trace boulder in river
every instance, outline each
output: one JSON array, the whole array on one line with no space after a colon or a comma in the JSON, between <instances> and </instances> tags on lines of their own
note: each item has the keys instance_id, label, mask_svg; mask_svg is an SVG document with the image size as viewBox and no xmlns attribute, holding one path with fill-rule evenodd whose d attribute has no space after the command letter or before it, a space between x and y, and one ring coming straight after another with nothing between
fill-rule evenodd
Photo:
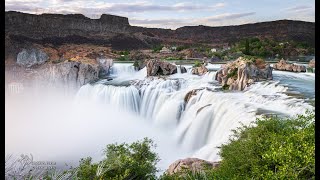
<instances>
[{"instance_id":1,"label":"boulder in river","mask_svg":"<svg viewBox=\"0 0 320 180\"><path fill-rule=\"evenodd\" d=\"M271 66L260 59L253 60L249 60L242 57L240 57L236 60L228 63L222 66L222 70L221 68L216 74L215 79L216 80L222 85L224 89L234 90L238 90L240 91L244 90L244 88L248 86L254 82L262 80L271 80L273 79L272 72L272 68Z\"/></svg>"},{"instance_id":2,"label":"boulder in river","mask_svg":"<svg viewBox=\"0 0 320 180\"><path fill-rule=\"evenodd\" d=\"M157 60L148 60L146 64L147 70L147 76L167 75L169 75L177 73L177 69L176 65L172 64L168 62Z\"/></svg>"},{"instance_id":3,"label":"boulder in river","mask_svg":"<svg viewBox=\"0 0 320 180\"><path fill-rule=\"evenodd\" d=\"M192 72L192 74L197 75L203 75L208 72L208 69L204 66L206 65L202 65L199 67L193 67Z\"/></svg>"},{"instance_id":4,"label":"boulder in river","mask_svg":"<svg viewBox=\"0 0 320 180\"><path fill-rule=\"evenodd\" d=\"M306 67L303 65L299 65L286 62L284 59L281 59L278 63L274 64L273 67L274 69L283 71L300 72L306 72Z\"/></svg>"}]
</instances>

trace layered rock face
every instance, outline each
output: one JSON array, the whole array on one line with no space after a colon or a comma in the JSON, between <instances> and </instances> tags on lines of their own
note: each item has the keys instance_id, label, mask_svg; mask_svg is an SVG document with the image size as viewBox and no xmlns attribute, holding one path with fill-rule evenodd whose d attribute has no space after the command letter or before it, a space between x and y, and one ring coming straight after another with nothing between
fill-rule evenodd
<instances>
[{"instance_id":1,"label":"layered rock face","mask_svg":"<svg viewBox=\"0 0 320 180\"><path fill-rule=\"evenodd\" d=\"M177 73L177 67L171 63L158 60L150 60L146 62L147 72L147 76L167 75L169 75Z\"/></svg>"},{"instance_id":2,"label":"layered rock face","mask_svg":"<svg viewBox=\"0 0 320 180\"><path fill-rule=\"evenodd\" d=\"M201 172L205 167L208 168L214 168L218 166L219 164L220 163L207 161L201 159L195 158L187 158L185 159L180 159L171 164L166 172L166 173L170 175L178 173L182 173L180 174L183 175L183 171L186 170L190 170L193 172Z\"/></svg>"},{"instance_id":3,"label":"layered rock face","mask_svg":"<svg viewBox=\"0 0 320 180\"><path fill-rule=\"evenodd\" d=\"M93 81L97 80L99 75L99 69L98 65L94 65L86 64L78 62L67 61L62 63L54 64L46 64L39 68L34 70L34 79L39 82L45 86L62 87L66 87L72 90L76 90L83 85Z\"/></svg>"},{"instance_id":4,"label":"layered rock face","mask_svg":"<svg viewBox=\"0 0 320 180\"><path fill-rule=\"evenodd\" d=\"M245 58L239 57L238 59L223 66L216 74L215 80L217 80L225 89L242 91L244 88L257 81L264 80L270 80L273 78L272 73L272 67L269 66L271 65L264 63L266 62L259 60L254 61L256 62L251 62Z\"/></svg>"},{"instance_id":5,"label":"layered rock face","mask_svg":"<svg viewBox=\"0 0 320 180\"><path fill-rule=\"evenodd\" d=\"M291 64L286 62L286 61L282 59L283 60L281 60L277 63L273 65L273 68L277 70L285 71L300 72L306 72L306 67L302 65Z\"/></svg>"}]
</instances>

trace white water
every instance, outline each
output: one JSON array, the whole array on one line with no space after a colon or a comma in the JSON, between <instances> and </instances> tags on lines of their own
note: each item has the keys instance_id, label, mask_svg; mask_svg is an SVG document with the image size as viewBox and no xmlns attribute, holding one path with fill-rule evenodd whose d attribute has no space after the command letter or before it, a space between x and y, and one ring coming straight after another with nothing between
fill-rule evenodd
<instances>
[{"instance_id":1,"label":"white water","mask_svg":"<svg viewBox=\"0 0 320 180\"><path fill-rule=\"evenodd\" d=\"M164 131L169 130L165 128L173 128L174 136L176 143L185 148L194 152L194 157L197 157L209 160L219 160L216 147L227 141L232 129L234 129L240 125L239 123L248 124L253 121L261 112L268 113L274 113L282 115L291 116L304 112L307 109L314 109L311 105L307 104L304 100L291 97L283 93L288 91L288 87L279 84L279 81L262 82L256 83L250 87L244 92L232 92L212 91L220 87L214 79L216 72L209 72L201 77L188 74L177 74L170 76L167 80L157 78L151 79L146 79L139 88L133 86L125 87L119 87L107 86L99 84L93 86L89 85L84 86L79 90L78 97L82 94L89 94L98 97L115 106L127 109L140 115L140 117L150 122L157 127L162 127ZM307 79L314 83L314 76L304 73L303 74L275 72L276 77L283 76L294 77L303 81ZM185 104L184 97L189 90L205 87L210 89L202 89ZM118 101L114 102L103 97L108 94L113 95L115 90ZM102 96L94 90L98 88L105 92ZM312 85L307 84L308 87L312 89ZM121 98L118 94L122 94Z\"/></svg>"},{"instance_id":2,"label":"white water","mask_svg":"<svg viewBox=\"0 0 320 180\"><path fill-rule=\"evenodd\" d=\"M314 74L308 73L295 73L274 71L274 81L255 83L244 92L223 92L218 89L222 87L214 80L215 72L210 72L202 76L196 76L189 73L182 74L178 73L165 79L144 79L146 75L146 68L137 72L132 70L131 64L115 64L114 80L105 85L106 81L101 81L93 85L88 84L83 86L78 92L74 101L62 100L53 96L48 101L40 96L25 103L11 104L6 105L6 153L26 153L30 152L40 159L77 162L80 158L88 156L94 157L95 161L101 159L101 150L108 144L118 142L130 142L147 137L153 138L158 145L157 151L161 159L159 166L162 170L166 169L170 164L177 159L191 156L213 161L220 160L217 146L227 142L232 129L237 127L242 123L247 125L262 113L276 113L281 115L292 116L303 112L307 109L314 109L311 105L307 104L304 99L298 99L284 94L289 90L293 89L303 94L314 94ZM131 80L142 80L139 86L127 86L109 85ZM186 104L184 100L186 94L193 89L201 89Z\"/></svg>"}]
</instances>

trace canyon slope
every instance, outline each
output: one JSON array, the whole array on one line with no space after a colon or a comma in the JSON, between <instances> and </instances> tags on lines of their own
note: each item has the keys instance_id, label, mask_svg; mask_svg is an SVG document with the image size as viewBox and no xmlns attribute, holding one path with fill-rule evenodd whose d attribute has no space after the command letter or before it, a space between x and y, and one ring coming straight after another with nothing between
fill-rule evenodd
<instances>
[{"instance_id":1,"label":"canyon slope","mask_svg":"<svg viewBox=\"0 0 320 180\"><path fill-rule=\"evenodd\" d=\"M216 44L232 43L238 41L243 38L251 37L272 38L276 40L287 41L291 40L302 41L314 46L315 28L315 23L309 22L286 20L282 20L233 26L213 27L198 25L200 26L187 26L179 28L175 30L154 28L147 28L134 26L130 26L128 18L118 16L102 14L100 19L91 19L81 14L71 14L67 15L57 14L45 14L37 15L11 11L5 12L5 33L7 40L11 40L14 44L18 43L23 44L28 43L51 44L55 45L70 44L91 44L110 47L114 49L134 49L149 48L160 43L171 44L188 44L193 43Z\"/></svg>"}]
</instances>

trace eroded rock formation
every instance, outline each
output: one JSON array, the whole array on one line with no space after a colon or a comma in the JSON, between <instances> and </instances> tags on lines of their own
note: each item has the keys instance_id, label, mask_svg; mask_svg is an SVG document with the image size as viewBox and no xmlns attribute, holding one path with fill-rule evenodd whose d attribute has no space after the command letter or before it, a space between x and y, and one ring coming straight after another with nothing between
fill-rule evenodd
<instances>
[{"instance_id":1,"label":"eroded rock formation","mask_svg":"<svg viewBox=\"0 0 320 180\"><path fill-rule=\"evenodd\" d=\"M240 91L244 90L244 88L257 81L264 80L270 80L273 78L272 73L272 66L271 68L269 64L267 64L262 60L251 61L242 57L239 57L238 59L232 62L230 62L223 66L216 74L215 80L216 80L222 85L224 89L234 90L238 90Z\"/></svg>"},{"instance_id":2,"label":"eroded rock formation","mask_svg":"<svg viewBox=\"0 0 320 180\"><path fill-rule=\"evenodd\" d=\"M284 60L282 58L279 62L273 65L273 68L277 70L285 71L300 72L306 72L306 67L304 65L300 65L288 63Z\"/></svg>"},{"instance_id":3,"label":"eroded rock formation","mask_svg":"<svg viewBox=\"0 0 320 180\"><path fill-rule=\"evenodd\" d=\"M177 73L177 69L176 65L174 65L168 62L157 60L150 60L146 62L147 72L147 76L167 75L169 75Z\"/></svg>"}]
</instances>

